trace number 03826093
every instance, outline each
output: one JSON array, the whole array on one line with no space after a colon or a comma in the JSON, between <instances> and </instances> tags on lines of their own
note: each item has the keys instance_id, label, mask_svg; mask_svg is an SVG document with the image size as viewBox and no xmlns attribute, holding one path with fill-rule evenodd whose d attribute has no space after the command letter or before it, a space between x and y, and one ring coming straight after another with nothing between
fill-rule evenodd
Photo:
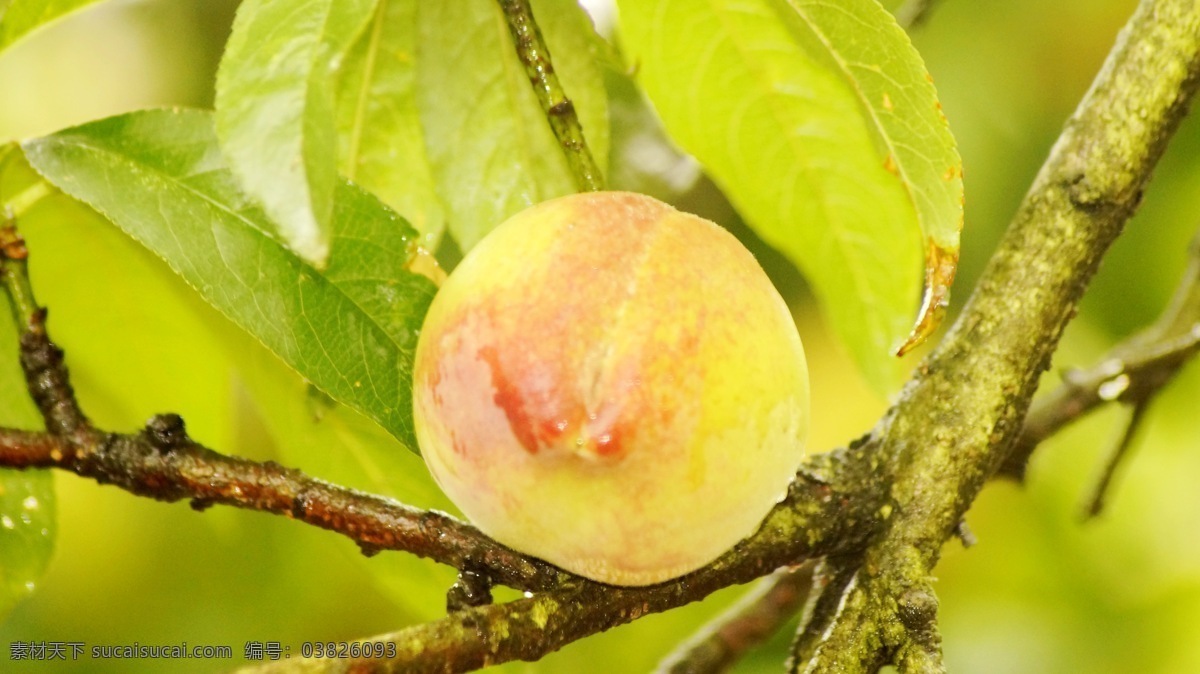
<instances>
[{"instance_id":1,"label":"number 03826093","mask_svg":"<svg viewBox=\"0 0 1200 674\"><path fill-rule=\"evenodd\" d=\"M307 658L391 658L396 656L397 652L395 643L362 641L364 642L304 642L301 646L301 656Z\"/></svg>"}]
</instances>

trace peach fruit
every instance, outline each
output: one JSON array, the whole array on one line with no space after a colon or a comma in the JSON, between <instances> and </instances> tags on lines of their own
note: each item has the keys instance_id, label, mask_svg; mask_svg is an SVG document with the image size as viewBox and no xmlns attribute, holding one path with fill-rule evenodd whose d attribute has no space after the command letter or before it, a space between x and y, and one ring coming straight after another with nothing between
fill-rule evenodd
<instances>
[{"instance_id":1,"label":"peach fruit","mask_svg":"<svg viewBox=\"0 0 1200 674\"><path fill-rule=\"evenodd\" d=\"M591 579L619 585L647 585L680 576L709 562L751 533L783 495L802 457L809 412L807 369L800 340L787 307L751 254L733 236L715 224L636 193L600 192L561 197L532 207L507 220L471 251L440 289L425 320L416 354L414 402L417 440L431 472L449 497L479 529L506 545Z\"/></svg>"}]
</instances>

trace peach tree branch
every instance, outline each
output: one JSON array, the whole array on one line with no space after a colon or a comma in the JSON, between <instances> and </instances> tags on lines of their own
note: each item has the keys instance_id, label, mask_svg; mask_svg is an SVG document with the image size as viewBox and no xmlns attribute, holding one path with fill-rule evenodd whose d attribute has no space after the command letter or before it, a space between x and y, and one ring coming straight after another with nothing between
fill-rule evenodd
<instances>
[{"instance_id":1,"label":"peach tree branch","mask_svg":"<svg viewBox=\"0 0 1200 674\"><path fill-rule=\"evenodd\" d=\"M326 483L270 461L261 463L216 453L188 438L182 419L174 414L155 415L141 432L128 434L111 433L95 429L79 409L61 351L50 339L45 325L46 311L38 306L27 274L25 245L12 225L0 229L0 281L9 295L18 323L21 362L29 392L43 416L47 431L43 433L0 428L0 465L12 468L59 468L139 495L170 502L188 499L198 511L215 503L279 514L348 536L370 555L383 549L402 550L459 568L483 566L495 581L529 591L555 587L574 577L544 562L524 557L482 535L477 529L445 514L413 508L391 500Z\"/></svg>"},{"instance_id":2,"label":"peach tree branch","mask_svg":"<svg viewBox=\"0 0 1200 674\"><path fill-rule=\"evenodd\" d=\"M701 627L698 632L685 641L660 664L657 671L661 673L692 674L724 671L749 651L768 639L799 611L803 608L811 590L812 572L800 574L781 571L750 592L732 609L723 613ZM936 0L907 0L893 11L897 22L905 30L917 29L928 20Z\"/></svg>"},{"instance_id":3,"label":"peach tree branch","mask_svg":"<svg viewBox=\"0 0 1200 674\"><path fill-rule=\"evenodd\" d=\"M475 607L452 613L442 619L369 639L394 643L398 649L394 658L347 660L326 659L305 661L303 672L407 673L462 672L513 660L537 660L567 644L642 617L697 601L724 587L748 582L797 561L861 548L873 529L878 502L868 498L848 499L847 493L871 494L876 483L869 471L872 447L869 443L816 458L795 479L784 502L770 513L759 530L710 565L678 579L647 587L616 587L579 579L559 588L504 604ZM246 674L291 673L297 662L280 662L241 670ZM838 485L826 481L826 475L838 475Z\"/></svg>"},{"instance_id":4,"label":"peach tree branch","mask_svg":"<svg viewBox=\"0 0 1200 674\"><path fill-rule=\"evenodd\" d=\"M598 191L604 189L603 175L596 163L588 146L573 103L567 95L558 78L551 59L551 55L535 20L529 0L497 0L505 16L517 55L524 67L539 103L562 150L580 191Z\"/></svg>"},{"instance_id":5,"label":"peach tree branch","mask_svg":"<svg viewBox=\"0 0 1200 674\"><path fill-rule=\"evenodd\" d=\"M1121 33L1102 70L1060 136L958 319L917 372L877 430L891 480L891 513L879 537L866 549L861 569L839 600L840 612L822 636L818 658L792 670L811 672L869 672L890 661L902 672L943 671L936 622L937 603L930 576L943 544L954 532L985 482L997 471L1018 436L1036 385L1099 262L1136 208L1148 176L1185 113L1200 81L1200 6L1193 0L1143 0Z\"/></svg>"},{"instance_id":6,"label":"peach tree branch","mask_svg":"<svg viewBox=\"0 0 1200 674\"><path fill-rule=\"evenodd\" d=\"M272 462L258 462L219 454L190 440L178 415L166 414L153 417L139 434L97 433L84 442L71 442L48 433L0 429L0 465L10 468L57 468L149 498L167 502L186 500L198 511L217 504L281 515L344 535L370 555L383 550L401 550L458 568L481 567L497 582L532 592L557 587L574 577L546 563L520 555L482 535L477 529L441 512L420 510L385 498L330 484Z\"/></svg>"}]
</instances>

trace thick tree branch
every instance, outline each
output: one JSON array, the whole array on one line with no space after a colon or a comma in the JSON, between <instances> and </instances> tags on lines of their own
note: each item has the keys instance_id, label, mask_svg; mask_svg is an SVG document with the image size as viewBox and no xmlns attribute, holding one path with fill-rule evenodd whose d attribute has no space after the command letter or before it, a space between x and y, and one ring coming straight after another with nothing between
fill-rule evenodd
<instances>
[{"instance_id":1,"label":"thick tree branch","mask_svg":"<svg viewBox=\"0 0 1200 674\"><path fill-rule=\"evenodd\" d=\"M788 671L805 670L814 666L834 668L839 666L836 660L842 657L841 640L830 633L840 612L846 607L846 603L857 582L861 558L855 557L830 558L820 561L814 573L814 594L805 610L804 619L793 643L787 665ZM878 656L878 664L882 664L882 657Z\"/></svg>"},{"instance_id":2,"label":"thick tree branch","mask_svg":"<svg viewBox=\"0 0 1200 674\"><path fill-rule=\"evenodd\" d=\"M866 543L861 534L873 530L877 503L867 499L846 500L843 490L855 484L869 494L870 475L858 467L869 466L873 447L866 445L813 459L812 473L801 473L791 487L787 499L768 516L759 531L708 566L676 580L648 587L615 587L587 581L569 583L560 588L506 604L477 607L449 615L444 619L373 638L397 644L397 657L384 660L320 660L308 662L306 672L399 672L418 674L428 672L463 672L516 659L536 661L566 644L653 613L688 604L727 586L748 582L799 560L860 548ZM857 481L834 486L817 477L843 465L845 475L854 474ZM294 663L277 663L248 669L245 673L289 672Z\"/></svg>"},{"instance_id":3,"label":"thick tree branch","mask_svg":"<svg viewBox=\"0 0 1200 674\"><path fill-rule=\"evenodd\" d=\"M879 431L885 454L892 460L894 512L880 538L868 548L860 576L828 634L850 640L842 646L837 671L874 671L882 652L903 671L942 671L933 623L937 608L929 577L944 541L952 534L987 479L996 471L1016 439L1036 384L1099 261L1133 212L1152 169L1183 116L1200 80L1200 6L1192 0L1144 0L1123 30L1102 71L1060 137L958 320L920 369ZM804 671L834 671L833 666Z\"/></svg>"}]
</instances>

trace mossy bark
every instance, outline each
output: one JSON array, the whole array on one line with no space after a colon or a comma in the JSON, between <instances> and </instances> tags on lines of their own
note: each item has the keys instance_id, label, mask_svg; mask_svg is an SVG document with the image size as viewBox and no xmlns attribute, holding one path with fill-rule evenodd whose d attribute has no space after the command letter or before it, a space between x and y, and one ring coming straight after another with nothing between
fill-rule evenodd
<instances>
[{"instance_id":1,"label":"mossy bark","mask_svg":"<svg viewBox=\"0 0 1200 674\"><path fill-rule=\"evenodd\" d=\"M881 650L904 671L941 671L940 648L933 626L937 607L929 577L940 551L987 480L996 472L1017 437L1036 386L1101 259L1137 207L1144 186L1200 83L1200 5L1193 0L1144 0L1123 30L1103 69L1060 136L958 320L918 372L878 431L883 453L891 459L893 517L888 519L881 536L867 549L860 577L843 600L844 608L828 631L827 657L805 665L804 671L874 671Z\"/></svg>"}]
</instances>

